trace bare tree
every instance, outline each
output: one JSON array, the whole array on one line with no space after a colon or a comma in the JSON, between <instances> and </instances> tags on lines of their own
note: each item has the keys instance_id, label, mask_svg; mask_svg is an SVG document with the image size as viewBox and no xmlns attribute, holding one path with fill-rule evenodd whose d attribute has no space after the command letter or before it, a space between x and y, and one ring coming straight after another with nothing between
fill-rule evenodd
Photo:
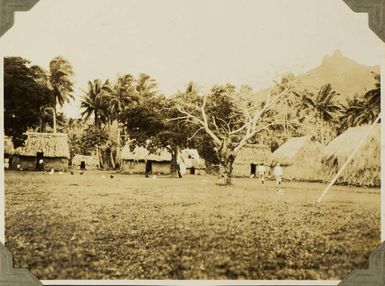
<instances>
[{"instance_id":1,"label":"bare tree","mask_svg":"<svg viewBox=\"0 0 385 286\"><path fill-rule=\"evenodd\" d=\"M268 110L281 99L292 92L292 78L286 77L273 88L272 88L266 98L258 98L249 86L243 86L237 91L233 85L219 86L215 86L208 95L196 97L191 100L184 99L176 104L175 107L181 115L169 120L182 120L196 125L198 129L204 132L210 137L214 144L214 149L219 159L219 175L217 185L227 185L231 184L231 176L233 167L233 163L238 153L250 140L260 132L267 129L271 123L261 120L264 114Z\"/></svg>"}]
</instances>

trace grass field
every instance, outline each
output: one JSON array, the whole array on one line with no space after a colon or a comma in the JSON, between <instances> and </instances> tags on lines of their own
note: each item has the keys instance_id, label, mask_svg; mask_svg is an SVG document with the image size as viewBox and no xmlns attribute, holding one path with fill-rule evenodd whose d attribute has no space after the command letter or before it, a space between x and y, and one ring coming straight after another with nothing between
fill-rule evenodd
<instances>
[{"instance_id":1,"label":"grass field","mask_svg":"<svg viewBox=\"0 0 385 286\"><path fill-rule=\"evenodd\" d=\"M182 179L174 178L148 178L116 174L111 178L109 172L88 172L83 175L64 173L47 174L28 172L5 172L6 213L6 245L14 255L15 267L29 268L35 276L42 280L55 279L341 279L354 269L367 267L368 256L380 242L380 191L376 189L364 189L348 187L334 187L320 206L314 204L325 185L312 183L284 183L284 195L275 193L273 181L262 186L256 179L233 179L233 187L215 187L215 177L205 176L187 176Z\"/></svg>"}]
</instances>

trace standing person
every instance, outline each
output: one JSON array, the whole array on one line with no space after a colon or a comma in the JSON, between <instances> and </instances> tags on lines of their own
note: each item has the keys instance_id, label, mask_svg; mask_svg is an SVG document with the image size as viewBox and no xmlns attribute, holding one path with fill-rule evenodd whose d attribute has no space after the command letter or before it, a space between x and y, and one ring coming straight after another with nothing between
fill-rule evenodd
<instances>
[{"instance_id":1,"label":"standing person","mask_svg":"<svg viewBox=\"0 0 385 286\"><path fill-rule=\"evenodd\" d=\"M275 167L273 173L274 171L274 175L276 179L276 182L277 186L281 185L282 181L283 172L282 168L278 162Z\"/></svg>"},{"instance_id":2,"label":"standing person","mask_svg":"<svg viewBox=\"0 0 385 286\"><path fill-rule=\"evenodd\" d=\"M43 158L40 158L38 164L39 162L39 170L42 171L44 170L44 163Z\"/></svg>"},{"instance_id":3,"label":"standing person","mask_svg":"<svg viewBox=\"0 0 385 286\"><path fill-rule=\"evenodd\" d=\"M264 163L260 163L260 166L259 164L256 171L258 176L262 183L263 185L265 181L265 175L266 169L264 165Z\"/></svg>"}]
</instances>

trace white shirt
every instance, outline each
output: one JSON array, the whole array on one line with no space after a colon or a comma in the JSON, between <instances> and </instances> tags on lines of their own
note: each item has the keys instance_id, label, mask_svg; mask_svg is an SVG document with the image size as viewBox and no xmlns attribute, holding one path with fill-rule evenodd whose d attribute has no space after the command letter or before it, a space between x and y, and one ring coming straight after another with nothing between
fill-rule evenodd
<instances>
[{"instance_id":1,"label":"white shirt","mask_svg":"<svg viewBox=\"0 0 385 286\"><path fill-rule=\"evenodd\" d=\"M256 171L258 172L256 173L265 173L266 171L266 170L265 166L261 165L258 166Z\"/></svg>"},{"instance_id":2,"label":"white shirt","mask_svg":"<svg viewBox=\"0 0 385 286\"><path fill-rule=\"evenodd\" d=\"M276 166L274 169L274 175L277 176L281 176L283 175L283 171L281 167L282 166Z\"/></svg>"}]
</instances>

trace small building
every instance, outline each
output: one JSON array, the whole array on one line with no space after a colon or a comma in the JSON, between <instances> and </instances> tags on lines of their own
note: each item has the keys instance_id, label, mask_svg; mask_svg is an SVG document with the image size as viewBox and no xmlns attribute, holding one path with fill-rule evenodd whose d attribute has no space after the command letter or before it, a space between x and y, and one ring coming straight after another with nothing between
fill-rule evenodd
<instances>
[{"instance_id":1,"label":"small building","mask_svg":"<svg viewBox=\"0 0 385 286\"><path fill-rule=\"evenodd\" d=\"M380 124L376 124L370 132L369 125L350 128L330 142L324 149L322 153L322 166L320 174L325 182L330 182L349 157L360 142L361 138L365 138L365 141L337 180L337 183L360 186L370 186L379 187L381 184L381 157Z\"/></svg>"},{"instance_id":2,"label":"small building","mask_svg":"<svg viewBox=\"0 0 385 286\"><path fill-rule=\"evenodd\" d=\"M269 170L268 165L270 161L271 151L269 147L265 145L255 144L247 144L241 149L237 155L233 164L233 168L232 175L236 177L250 177L251 175L255 175L258 164L264 163L267 173Z\"/></svg>"},{"instance_id":3,"label":"small building","mask_svg":"<svg viewBox=\"0 0 385 286\"><path fill-rule=\"evenodd\" d=\"M98 156L94 155L94 156L83 155L77 154L72 158L72 168L77 169L93 170L97 170L100 167L99 162Z\"/></svg>"},{"instance_id":4,"label":"small building","mask_svg":"<svg viewBox=\"0 0 385 286\"><path fill-rule=\"evenodd\" d=\"M305 136L301 137L294 137L289 139L282 145L278 149L274 151L271 157L271 164L272 168L278 163L280 164L283 170L283 178L288 180L303 181L319 181L319 175L318 173L321 166L321 154L323 147L320 143L313 140L311 136Z\"/></svg>"},{"instance_id":5,"label":"small building","mask_svg":"<svg viewBox=\"0 0 385 286\"><path fill-rule=\"evenodd\" d=\"M68 169L69 159L70 157L68 139L67 134L59 133L43 133L27 132L26 135L28 136L23 147L19 147L15 149L11 159L10 167L16 170L18 163L21 169L26 170L37 170L39 160L43 158L44 165L44 169L47 170L53 169L59 171L64 171Z\"/></svg>"},{"instance_id":6,"label":"small building","mask_svg":"<svg viewBox=\"0 0 385 286\"><path fill-rule=\"evenodd\" d=\"M186 148L188 149L183 149L180 153L180 157L183 163L186 168L187 174L197 175L200 174L204 174L206 169L205 160L201 158L197 150L195 149L190 149Z\"/></svg>"},{"instance_id":7,"label":"small building","mask_svg":"<svg viewBox=\"0 0 385 286\"><path fill-rule=\"evenodd\" d=\"M12 138L8 136L4 136L4 158L6 159L10 159L14 153L15 151L14 147L13 146Z\"/></svg>"},{"instance_id":8,"label":"small building","mask_svg":"<svg viewBox=\"0 0 385 286\"><path fill-rule=\"evenodd\" d=\"M128 174L155 174L159 175L170 174L171 166L171 160L172 158L171 153L164 149L158 151L154 153L150 153L146 148L137 146L132 151L129 144L126 144L121 152L121 172Z\"/></svg>"}]
</instances>

